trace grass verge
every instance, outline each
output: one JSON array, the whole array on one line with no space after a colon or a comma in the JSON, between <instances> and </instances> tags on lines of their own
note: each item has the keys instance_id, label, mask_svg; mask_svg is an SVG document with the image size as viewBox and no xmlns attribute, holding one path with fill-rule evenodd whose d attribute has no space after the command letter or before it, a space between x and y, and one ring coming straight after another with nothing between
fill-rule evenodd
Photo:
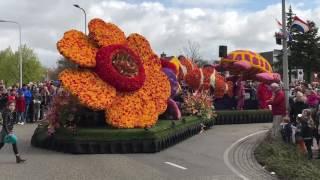
<instances>
[{"instance_id":1,"label":"grass verge","mask_svg":"<svg viewBox=\"0 0 320 180\"><path fill-rule=\"evenodd\" d=\"M283 180L320 180L320 160L308 160L305 155L301 154L298 150L296 145L291 144L287 144L280 140L273 140L268 136L265 141L260 144L255 151L255 156L258 162L264 166L268 171L272 171L276 173L279 178Z\"/></svg>"}]
</instances>

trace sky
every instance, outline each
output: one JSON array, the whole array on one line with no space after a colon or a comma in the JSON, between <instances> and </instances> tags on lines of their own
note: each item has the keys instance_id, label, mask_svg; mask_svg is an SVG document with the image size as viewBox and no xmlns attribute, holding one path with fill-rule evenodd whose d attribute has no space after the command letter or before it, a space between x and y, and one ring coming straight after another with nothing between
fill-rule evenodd
<instances>
[{"instance_id":1,"label":"sky","mask_svg":"<svg viewBox=\"0 0 320 180\"><path fill-rule=\"evenodd\" d=\"M56 49L56 42L62 38L64 32L73 29L84 31L84 20L83 13L72 5L77 3L86 10L88 20L92 19L97 17L116 24L128 35L136 32L146 37L150 42L151 46L156 53L160 54L164 52L168 55L178 55L182 54L189 41L199 44L199 52L202 58L208 60L218 60L218 45L227 45L229 52L238 49L247 49L258 52L269 51L282 48L275 44L274 34L278 29L275 19L281 20L281 0L164 0L160 1L152 0L53 0L0 0L0 20L10 20L19 22L22 27L22 43L34 49L43 65L50 68L56 67L56 61L61 57ZM311 20L320 26L320 0L286 0L286 6L291 5L295 14L305 20ZM17 50L19 43L18 30L16 24L0 23L0 51L10 46L13 50Z\"/></svg>"}]
</instances>

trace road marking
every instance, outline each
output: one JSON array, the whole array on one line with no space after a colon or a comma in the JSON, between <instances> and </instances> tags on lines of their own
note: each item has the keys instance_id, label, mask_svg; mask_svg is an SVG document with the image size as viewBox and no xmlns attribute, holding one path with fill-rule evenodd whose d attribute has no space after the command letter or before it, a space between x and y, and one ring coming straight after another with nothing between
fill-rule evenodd
<instances>
[{"instance_id":1,"label":"road marking","mask_svg":"<svg viewBox=\"0 0 320 180\"><path fill-rule=\"evenodd\" d=\"M187 168L171 162L166 162L164 163L178 168L179 168L183 170L187 170Z\"/></svg>"},{"instance_id":2,"label":"road marking","mask_svg":"<svg viewBox=\"0 0 320 180\"><path fill-rule=\"evenodd\" d=\"M242 174L232 166L229 160L229 159L228 155L231 150L232 149L239 143L243 141L252 136L253 136L263 133L267 132L269 130L263 130L256 132L246 136L240 139L235 142L229 147L228 148L224 153L224 161L225 163L228 167L230 169L238 176L244 180L250 180Z\"/></svg>"}]
</instances>

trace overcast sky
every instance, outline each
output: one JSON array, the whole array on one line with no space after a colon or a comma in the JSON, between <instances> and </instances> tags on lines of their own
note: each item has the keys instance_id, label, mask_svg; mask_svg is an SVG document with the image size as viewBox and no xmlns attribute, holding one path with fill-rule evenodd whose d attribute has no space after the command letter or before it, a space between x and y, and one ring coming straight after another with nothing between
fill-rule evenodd
<instances>
[{"instance_id":1,"label":"overcast sky","mask_svg":"<svg viewBox=\"0 0 320 180\"><path fill-rule=\"evenodd\" d=\"M218 45L227 45L229 51L237 49L248 49L259 52L272 50L281 46L275 45L274 32L278 30L274 19L281 19L281 0L168 0L158 1L136 0L18 0L0 0L0 19L19 21L22 26L22 42L35 50L42 64L48 67L54 67L59 56L56 47L56 42L62 37L64 32L70 29L84 30L84 20L82 12L71 5L75 3L86 9L89 20L96 17L115 23L124 30L127 35L134 32L144 35L150 42L153 49L159 54L163 52L169 55L179 55L187 44L188 40L196 42L200 45L200 53L204 59L218 59ZM319 27L320 21L320 0L287 0L287 5L291 4L295 13L303 19L314 20ZM18 45L18 33L17 28L14 24L0 23L0 51L10 46L16 51Z\"/></svg>"}]
</instances>

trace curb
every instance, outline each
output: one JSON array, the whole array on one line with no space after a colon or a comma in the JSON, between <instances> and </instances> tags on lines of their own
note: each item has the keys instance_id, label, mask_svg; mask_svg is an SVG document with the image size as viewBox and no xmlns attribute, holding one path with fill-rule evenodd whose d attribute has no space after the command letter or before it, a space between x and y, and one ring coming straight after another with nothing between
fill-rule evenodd
<instances>
[{"instance_id":1,"label":"curb","mask_svg":"<svg viewBox=\"0 0 320 180\"><path fill-rule=\"evenodd\" d=\"M224 154L224 161L228 168L233 172L239 177L244 180L257 180L261 179L266 180L264 179L276 180L277 178L273 176L260 165L255 159L254 154L254 150L262 140L268 130L263 130L256 132L246 136L238 140L228 147Z\"/></svg>"}]
</instances>

